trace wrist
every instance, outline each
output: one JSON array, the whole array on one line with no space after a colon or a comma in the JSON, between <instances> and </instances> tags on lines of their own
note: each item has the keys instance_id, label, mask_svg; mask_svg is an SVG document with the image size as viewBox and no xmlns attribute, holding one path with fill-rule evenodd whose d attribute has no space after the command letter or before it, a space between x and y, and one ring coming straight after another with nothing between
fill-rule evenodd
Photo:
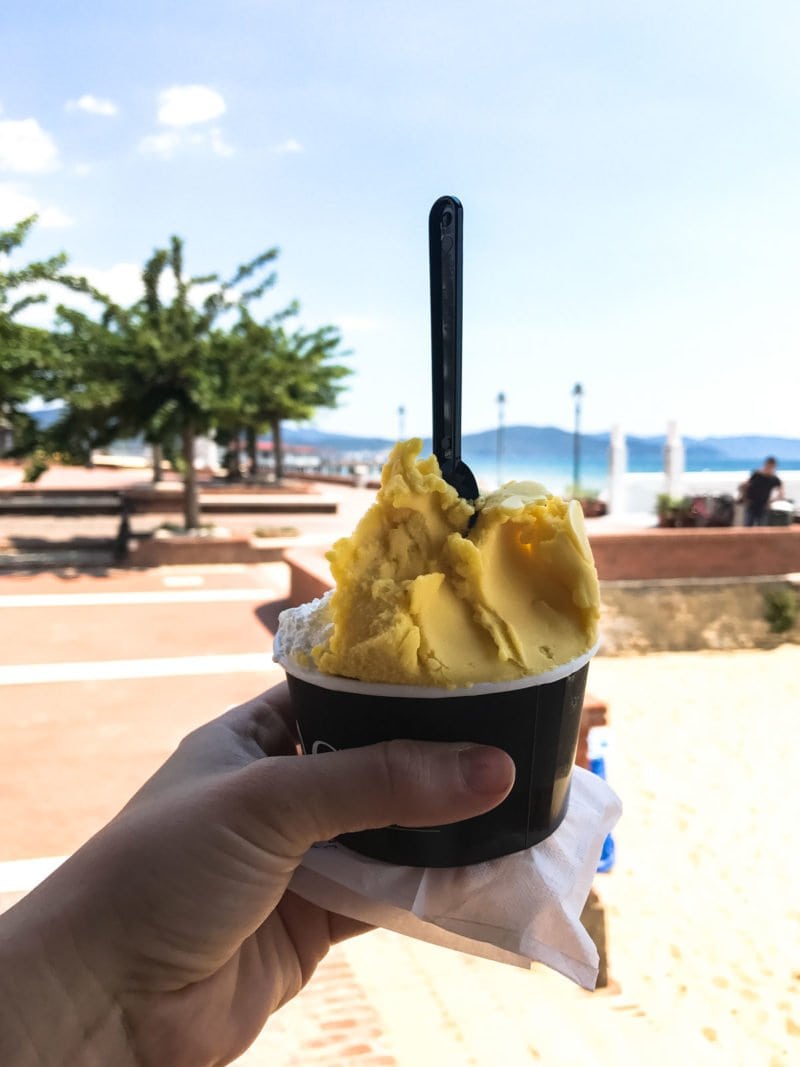
<instances>
[{"instance_id":1,"label":"wrist","mask_svg":"<svg viewBox=\"0 0 800 1067\"><path fill-rule=\"evenodd\" d=\"M136 1067L127 1037L123 1017L113 992L88 963L82 938L66 911L58 907L57 893L47 892L52 888L46 883L0 917L0 1062L6 1067L105 1067L110 1063L122 1067Z\"/></svg>"}]
</instances>

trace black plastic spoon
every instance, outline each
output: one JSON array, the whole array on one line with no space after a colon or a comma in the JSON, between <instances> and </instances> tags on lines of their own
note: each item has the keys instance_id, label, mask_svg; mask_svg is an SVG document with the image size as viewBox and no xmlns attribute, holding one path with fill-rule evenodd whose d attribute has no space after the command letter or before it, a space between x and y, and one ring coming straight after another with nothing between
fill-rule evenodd
<instances>
[{"instance_id":1,"label":"black plastic spoon","mask_svg":"<svg viewBox=\"0 0 800 1067\"><path fill-rule=\"evenodd\" d=\"M434 203L429 216L430 293L431 315L433 420L433 448L444 478L464 499L472 501L478 497L479 490L473 473L461 459L462 328L463 226L463 208L457 197L443 196Z\"/></svg>"}]
</instances>

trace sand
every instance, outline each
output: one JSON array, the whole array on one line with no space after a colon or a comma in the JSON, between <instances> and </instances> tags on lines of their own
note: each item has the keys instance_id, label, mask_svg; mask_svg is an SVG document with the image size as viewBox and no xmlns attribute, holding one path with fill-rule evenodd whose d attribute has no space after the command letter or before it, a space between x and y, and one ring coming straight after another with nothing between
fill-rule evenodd
<instances>
[{"instance_id":1,"label":"sand","mask_svg":"<svg viewBox=\"0 0 800 1067\"><path fill-rule=\"evenodd\" d=\"M595 660L590 688L609 702L614 742L610 776L626 807L616 833L618 860L612 874L599 876L596 883L607 912L612 992L586 994L542 967L528 973L431 947L380 931L339 947L324 965L319 981L277 1015L242 1064L395 1063L403 1067L540 1064L557 1066L626 1064L746 1067L787 1067L800 1062L800 770L794 733L800 712L800 647L784 646L770 652L692 653ZM330 983L349 982L350 1000L344 998L345 1019L331 1020ZM329 1039L338 1032L354 1038L365 1030L358 1054Z\"/></svg>"}]
</instances>

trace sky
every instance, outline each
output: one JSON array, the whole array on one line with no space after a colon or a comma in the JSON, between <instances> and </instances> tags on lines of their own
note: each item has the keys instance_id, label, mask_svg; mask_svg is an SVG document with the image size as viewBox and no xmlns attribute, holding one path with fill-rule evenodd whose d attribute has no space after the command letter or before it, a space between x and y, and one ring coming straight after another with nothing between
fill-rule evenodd
<instances>
[{"instance_id":1,"label":"sky","mask_svg":"<svg viewBox=\"0 0 800 1067\"><path fill-rule=\"evenodd\" d=\"M583 429L656 435L673 419L687 436L750 433L799 436L800 244L800 6L790 0L747 5L709 0L559 2L443 0L180 0L131 4L41 1L0 8L0 229L35 211L40 221L24 249L26 259L67 251L71 266L126 303L139 298L141 264L174 233L183 236L189 272L227 275L266 248L279 246L278 284L257 310L265 316L297 298L303 326L339 325L353 376L337 410L317 414L319 429L393 437L399 431L430 433L430 349L427 214L437 196L455 194L464 204L463 432L496 426L498 392L506 394L505 423L573 427L572 385L583 384Z\"/></svg>"}]
</instances>

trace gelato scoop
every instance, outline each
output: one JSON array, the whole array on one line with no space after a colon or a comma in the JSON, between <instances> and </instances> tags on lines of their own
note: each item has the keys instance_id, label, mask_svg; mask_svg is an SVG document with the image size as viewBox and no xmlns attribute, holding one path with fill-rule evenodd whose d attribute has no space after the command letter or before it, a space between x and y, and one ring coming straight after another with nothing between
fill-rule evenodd
<instances>
[{"instance_id":1,"label":"gelato scoop","mask_svg":"<svg viewBox=\"0 0 800 1067\"><path fill-rule=\"evenodd\" d=\"M293 608L282 614L283 653L324 673L373 682L456 688L483 682L508 681L547 672L588 652L596 643L599 612L599 586L579 503L562 501L536 482L510 482L471 505L443 480L436 457L420 459L421 439L398 442L384 467L378 496L350 537L339 539L328 554L336 586L333 593L303 610L302 627L294 626ZM299 628L316 643L305 651L291 639Z\"/></svg>"}]
</instances>

